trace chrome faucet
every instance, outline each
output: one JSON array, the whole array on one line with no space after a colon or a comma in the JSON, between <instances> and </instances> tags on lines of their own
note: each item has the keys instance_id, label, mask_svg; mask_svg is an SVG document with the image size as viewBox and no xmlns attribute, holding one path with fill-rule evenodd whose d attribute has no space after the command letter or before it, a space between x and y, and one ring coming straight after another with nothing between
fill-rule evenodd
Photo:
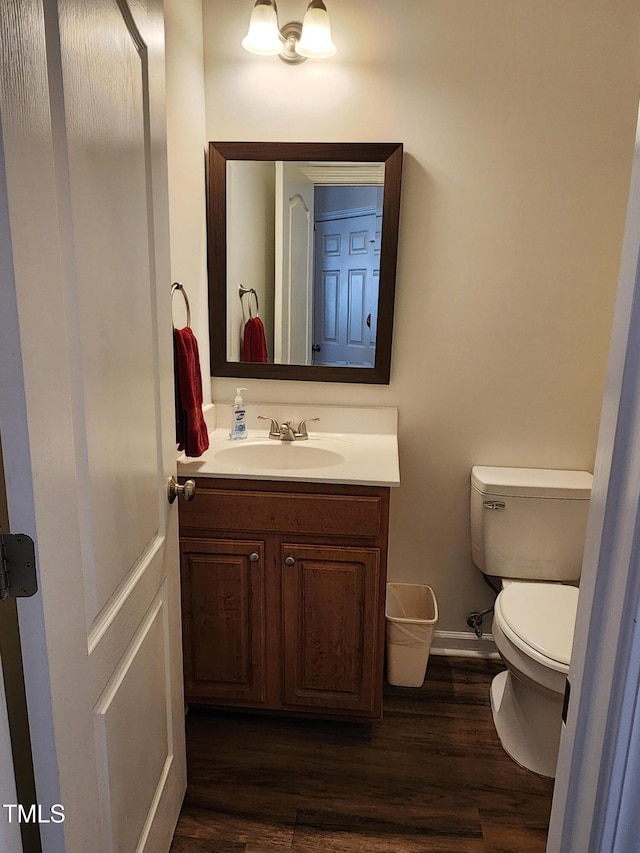
<instances>
[{"instance_id":1,"label":"chrome faucet","mask_svg":"<svg viewBox=\"0 0 640 853\"><path fill-rule=\"evenodd\" d=\"M284 441L290 441L305 440L309 438L306 424L311 421L318 421L320 418L310 418L302 420L295 429L290 421L285 421L280 424L274 418L258 415L259 419L270 420L269 438Z\"/></svg>"},{"instance_id":2,"label":"chrome faucet","mask_svg":"<svg viewBox=\"0 0 640 853\"><path fill-rule=\"evenodd\" d=\"M289 421L285 421L280 424L280 440L285 441L295 441L297 437L296 432Z\"/></svg>"}]
</instances>

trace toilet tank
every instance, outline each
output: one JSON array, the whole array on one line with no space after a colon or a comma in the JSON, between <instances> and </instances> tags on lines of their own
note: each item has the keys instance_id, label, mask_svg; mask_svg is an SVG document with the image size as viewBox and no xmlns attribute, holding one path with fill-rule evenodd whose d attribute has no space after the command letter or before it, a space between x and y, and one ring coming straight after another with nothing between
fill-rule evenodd
<instances>
[{"instance_id":1,"label":"toilet tank","mask_svg":"<svg viewBox=\"0 0 640 853\"><path fill-rule=\"evenodd\" d=\"M580 576L593 475L584 471L474 466L471 478L471 530L472 554L475 565L485 574L509 578L566 582L578 580Z\"/></svg>"}]
</instances>

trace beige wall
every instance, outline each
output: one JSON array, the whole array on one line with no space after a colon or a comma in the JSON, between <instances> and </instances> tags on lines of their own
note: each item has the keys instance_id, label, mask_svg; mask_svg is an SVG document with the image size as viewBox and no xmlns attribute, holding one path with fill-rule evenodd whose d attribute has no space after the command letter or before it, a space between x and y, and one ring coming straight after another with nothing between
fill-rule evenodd
<instances>
[{"instance_id":1,"label":"beige wall","mask_svg":"<svg viewBox=\"0 0 640 853\"><path fill-rule=\"evenodd\" d=\"M487 605L491 598L470 558L468 530L468 481L471 464L580 468L592 469L596 442L638 104L640 8L635 0L486 0L482 3L465 0L327 0L339 53L334 59L290 68L275 58L258 58L240 49L253 3L203 0L207 135L212 140L402 141L406 147L391 385L384 387L244 380L247 402L294 401L399 407L402 486L392 494L390 578L432 583L440 600L440 629L465 632L467 612ZM304 0L279 0L280 22L302 17ZM214 399L230 400L237 380L213 379Z\"/></svg>"},{"instance_id":2,"label":"beige wall","mask_svg":"<svg viewBox=\"0 0 640 853\"><path fill-rule=\"evenodd\" d=\"M169 177L171 280L183 283L188 296L192 318L191 326L198 340L203 380L204 403L210 402L208 317L207 293L205 156L206 148L203 63L202 0L165 0L167 128L167 146ZM187 321L182 296L176 293L173 307L174 324L179 327Z\"/></svg>"},{"instance_id":3,"label":"beige wall","mask_svg":"<svg viewBox=\"0 0 640 853\"><path fill-rule=\"evenodd\" d=\"M247 294L240 301L238 285L242 284L245 289L255 289L261 317L264 324L266 339L273 355L274 314L275 236L275 163L242 162L229 163L227 175L227 303L229 307L227 314L227 360L235 362L241 361L241 331L250 314L257 309L253 295Z\"/></svg>"}]
</instances>

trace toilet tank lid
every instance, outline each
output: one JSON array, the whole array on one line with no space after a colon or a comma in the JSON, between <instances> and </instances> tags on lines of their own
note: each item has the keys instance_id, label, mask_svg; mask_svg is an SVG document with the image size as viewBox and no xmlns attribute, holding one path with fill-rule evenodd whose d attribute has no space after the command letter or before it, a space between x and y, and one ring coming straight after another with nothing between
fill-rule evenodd
<instances>
[{"instance_id":1,"label":"toilet tank lid","mask_svg":"<svg viewBox=\"0 0 640 853\"><path fill-rule=\"evenodd\" d=\"M472 484L480 492L484 494L509 496L559 498L581 500L590 499L593 478L592 474L585 471L504 467L474 466L472 470Z\"/></svg>"}]
</instances>

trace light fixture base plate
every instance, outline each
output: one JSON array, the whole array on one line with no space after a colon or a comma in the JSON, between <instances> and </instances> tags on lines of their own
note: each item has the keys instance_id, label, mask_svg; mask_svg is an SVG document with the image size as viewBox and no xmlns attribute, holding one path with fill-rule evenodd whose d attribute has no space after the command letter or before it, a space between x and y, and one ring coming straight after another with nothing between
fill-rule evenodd
<instances>
[{"instance_id":1,"label":"light fixture base plate","mask_svg":"<svg viewBox=\"0 0 640 853\"><path fill-rule=\"evenodd\" d=\"M299 64L306 61L307 57L302 56L296 52L296 46L302 34L302 23L297 21L291 21L280 28L280 33L284 41L283 52L279 54L279 58L284 62L288 64Z\"/></svg>"}]
</instances>

